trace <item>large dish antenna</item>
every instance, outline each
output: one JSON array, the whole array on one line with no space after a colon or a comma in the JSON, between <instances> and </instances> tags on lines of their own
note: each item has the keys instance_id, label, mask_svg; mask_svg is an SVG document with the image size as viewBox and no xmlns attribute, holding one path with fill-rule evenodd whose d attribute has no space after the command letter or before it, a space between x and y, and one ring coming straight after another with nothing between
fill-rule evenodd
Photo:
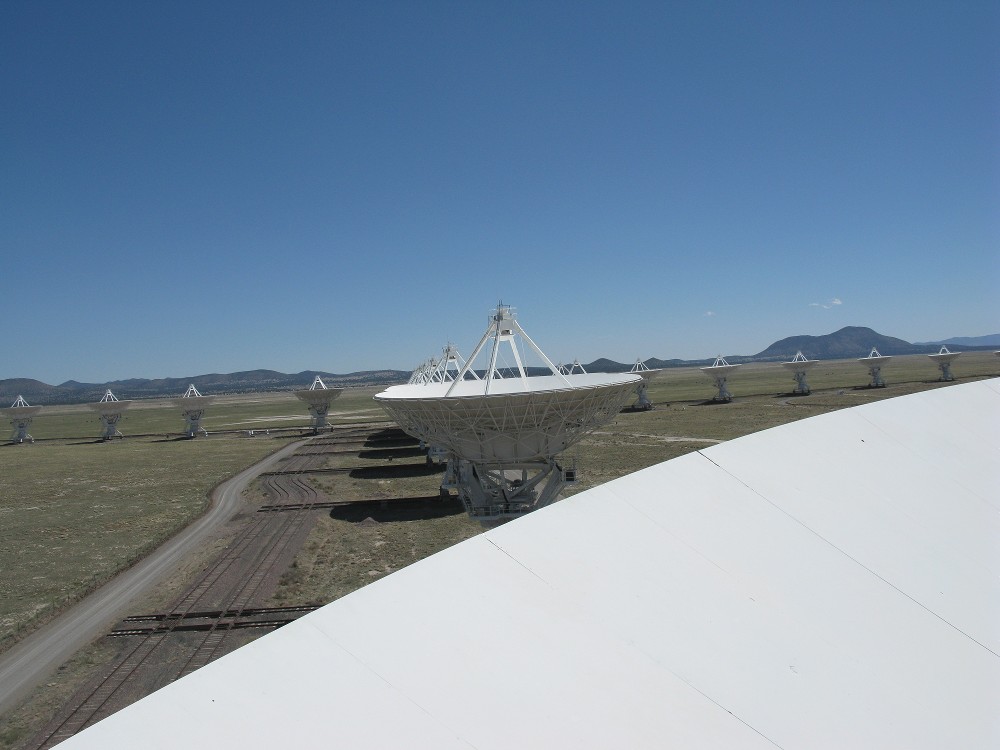
<instances>
[{"instance_id":1,"label":"large dish antenna","mask_svg":"<svg viewBox=\"0 0 1000 750\"><path fill-rule=\"evenodd\" d=\"M722 355L719 355L711 366L700 368L700 370L713 379L717 388L717 395L713 397L713 401L718 402L730 402L733 397L729 391L727 385L728 375L741 366L741 364L729 364Z\"/></svg>"},{"instance_id":2,"label":"large dish antenna","mask_svg":"<svg viewBox=\"0 0 1000 750\"><path fill-rule=\"evenodd\" d=\"M120 401L109 388L100 401L87 405L99 414L102 426L101 440L109 440L115 437L123 438L123 434L118 430L117 426L124 413L132 403L130 400Z\"/></svg>"},{"instance_id":3,"label":"large dish antenna","mask_svg":"<svg viewBox=\"0 0 1000 750\"><path fill-rule=\"evenodd\" d=\"M30 406L20 394L19 394L11 406L2 410L3 414L8 417L13 428L11 442L15 443L34 442L34 438L28 433L28 428L32 422L34 417L42 408L41 406Z\"/></svg>"},{"instance_id":4,"label":"large dish antenna","mask_svg":"<svg viewBox=\"0 0 1000 750\"><path fill-rule=\"evenodd\" d=\"M811 389L806 379L807 372L815 366L819 360L810 360L805 357L801 351L798 351L791 361L781 363L783 367L793 373L796 386L793 393L804 395L811 393Z\"/></svg>"},{"instance_id":5,"label":"large dish antenna","mask_svg":"<svg viewBox=\"0 0 1000 750\"><path fill-rule=\"evenodd\" d=\"M313 432L318 433L327 427L327 417L330 406L333 400L340 396L343 390L342 388L328 388L318 374L309 388L294 391L295 396L306 404L310 413L313 417Z\"/></svg>"},{"instance_id":6,"label":"large dish antenna","mask_svg":"<svg viewBox=\"0 0 1000 750\"><path fill-rule=\"evenodd\" d=\"M376 401L407 432L431 446L439 446L449 453L449 474L469 515L484 522L514 518L553 501L566 483L574 479L573 470L564 471L554 458L582 437L616 415L642 378L633 374L562 374L519 325L511 307L499 304L486 331L470 357L451 381L415 383L393 386L375 396ZM529 377L523 361L530 350L552 374ZM481 371L473 367L482 354L486 361Z\"/></svg>"},{"instance_id":7,"label":"large dish antenna","mask_svg":"<svg viewBox=\"0 0 1000 750\"><path fill-rule=\"evenodd\" d=\"M201 425L201 420L204 416L205 408L214 400L215 396L203 396L196 388L194 384L190 384L186 392L180 397L173 400L174 404L182 409L186 424L185 433L187 437L194 438L200 432L207 436L207 432Z\"/></svg>"},{"instance_id":8,"label":"large dish antenna","mask_svg":"<svg viewBox=\"0 0 1000 750\"><path fill-rule=\"evenodd\" d=\"M882 356L874 346L868 356L857 360L868 369L871 379L869 386L870 388L885 387L887 382L882 378L881 369L893 358L890 356Z\"/></svg>"},{"instance_id":9,"label":"large dish antenna","mask_svg":"<svg viewBox=\"0 0 1000 750\"><path fill-rule=\"evenodd\" d=\"M938 353L927 355L931 359L936 362L941 372L941 376L939 377L939 381L952 381L955 379L951 372L951 364L962 352L951 352L946 346L942 345Z\"/></svg>"},{"instance_id":10,"label":"large dish antenna","mask_svg":"<svg viewBox=\"0 0 1000 750\"><path fill-rule=\"evenodd\" d=\"M653 405L648 396L648 383L661 369L650 369L644 362L637 358L637 360L629 372L640 375L641 379L636 388L638 398L632 406L632 410L640 410L644 411L653 409Z\"/></svg>"}]
</instances>

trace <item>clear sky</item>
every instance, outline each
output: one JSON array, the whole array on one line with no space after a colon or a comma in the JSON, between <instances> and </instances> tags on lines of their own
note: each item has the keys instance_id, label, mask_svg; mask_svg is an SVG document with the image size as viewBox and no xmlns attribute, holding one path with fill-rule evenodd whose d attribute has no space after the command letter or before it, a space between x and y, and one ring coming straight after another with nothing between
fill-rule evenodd
<instances>
[{"instance_id":1,"label":"clear sky","mask_svg":"<svg viewBox=\"0 0 1000 750\"><path fill-rule=\"evenodd\" d=\"M349 371L414 367L450 340L469 353L499 298L519 309L519 321L553 360L688 358L757 353L776 339L860 325L912 341L1000 333L1000 2L584 2L408 2L60 2L5 0L0 6L0 274L4 286L0 377L31 377L51 383L174 376L253 369Z\"/></svg>"}]
</instances>

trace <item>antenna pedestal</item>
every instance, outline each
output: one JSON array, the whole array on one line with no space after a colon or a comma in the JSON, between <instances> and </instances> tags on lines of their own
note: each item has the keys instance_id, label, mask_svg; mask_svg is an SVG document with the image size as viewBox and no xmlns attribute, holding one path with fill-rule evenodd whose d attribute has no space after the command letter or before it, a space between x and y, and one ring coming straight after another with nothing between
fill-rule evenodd
<instances>
[{"instance_id":1,"label":"antenna pedestal","mask_svg":"<svg viewBox=\"0 0 1000 750\"><path fill-rule=\"evenodd\" d=\"M637 386L637 399L632 406L633 410L650 410L654 407L648 396L648 386L647 381L644 377Z\"/></svg>"},{"instance_id":2,"label":"antenna pedestal","mask_svg":"<svg viewBox=\"0 0 1000 750\"><path fill-rule=\"evenodd\" d=\"M523 515L553 502L566 485L575 479L575 471L566 471L553 459L491 465L454 458L448 464L455 467L454 471L446 471L446 482L451 474L460 499L470 517L482 522L503 521ZM442 490L447 489L443 481Z\"/></svg>"}]
</instances>

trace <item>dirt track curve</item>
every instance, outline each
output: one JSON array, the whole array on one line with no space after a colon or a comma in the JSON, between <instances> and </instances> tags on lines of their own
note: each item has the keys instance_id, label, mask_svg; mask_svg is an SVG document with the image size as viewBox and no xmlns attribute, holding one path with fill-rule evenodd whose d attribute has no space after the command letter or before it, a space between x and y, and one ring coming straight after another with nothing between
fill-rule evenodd
<instances>
[{"instance_id":1,"label":"dirt track curve","mask_svg":"<svg viewBox=\"0 0 1000 750\"><path fill-rule=\"evenodd\" d=\"M144 594L222 524L239 511L242 493L250 481L293 452L306 441L300 440L286 446L221 484L212 495L212 504L206 513L147 557L17 644L0 656L0 716L10 710L30 691L76 652L106 632L112 624L123 617L134 600Z\"/></svg>"}]
</instances>

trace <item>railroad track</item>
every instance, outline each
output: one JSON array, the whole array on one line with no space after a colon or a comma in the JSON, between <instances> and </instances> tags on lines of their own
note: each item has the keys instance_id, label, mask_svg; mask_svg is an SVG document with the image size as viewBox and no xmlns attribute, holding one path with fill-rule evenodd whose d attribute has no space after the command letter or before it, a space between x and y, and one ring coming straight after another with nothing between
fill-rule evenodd
<instances>
[{"instance_id":1,"label":"railroad track","mask_svg":"<svg viewBox=\"0 0 1000 750\"><path fill-rule=\"evenodd\" d=\"M49 748L80 731L130 701L131 686L143 670L168 663L167 652L175 654L177 633L196 640L188 645L188 656L173 671L172 681L191 673L225 652L227 639L232 633L250 628L277 628L310 611L314 607L300 607L269 609L254 606L256 598L261 597L267 581L279 576L298 547L292 545L303 537L317 516L309 511L329 508L329 499L299 475L262 475L261 481L273 502L268 506L296 512L255 514L226 548L175 603L168 612L128 617L109 635L134 641L118 657L111 668L76 701L74 707L36 738L33 748ZM322 464L323 453L303 456L302 466Z\"/></svg>"}]
</instances>

